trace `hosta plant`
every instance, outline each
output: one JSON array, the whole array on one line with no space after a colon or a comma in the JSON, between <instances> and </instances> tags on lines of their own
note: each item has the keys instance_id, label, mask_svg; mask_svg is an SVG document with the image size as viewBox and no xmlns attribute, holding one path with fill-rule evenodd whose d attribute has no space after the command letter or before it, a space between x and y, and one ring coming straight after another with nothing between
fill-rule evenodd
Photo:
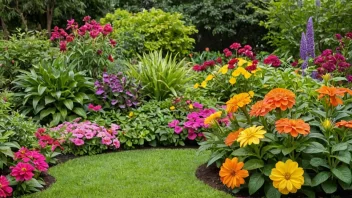
<instances>
[{"instance_id":1,"label":"hosta plant","mask_svg":"<svg viewBox=\"0 0 352 198\"><path fill-rule=\"evenodd\" d=\"M242 192L252 195L257 192L265 193L267 197L279 197L283 194L302 193L309 197L315 197L315 194L329 194L343 192L339 189L350 190L352 181L351 166L352 138L350 134L351 126L351 100L352 90L342 87L335 87L330 84L331 81L326 81L322 84L308 77L302 77L298 75L294 78L289 78L290 74L296 75L291 69L283 72L279 71L270 75L263 77L266 84L271 84L269 90L255 93L247 92L237 93L226 102L226 113L231 115L230 124L224 127L220 125L220 121L223 117L220 113L216 112L205 119L212 129L210 133L205 133L207 140L201 144L200 150L211 150L212 154L208 164L216 163L220 168L219 176L221 181L235 193ZM225 112L221 108L219 112Z\"/></svg>"},{"instance_id":2,"label":"hosta plant","mask_svg":"<svg viewBox=\"0 0 352 198\"><path fill-rule=\"evenodd\" d=\"M24 115L33 116L35 120L39 120L43 125L48 123L52 126L56 125L60 122L67 120L72 120L77 117L86 117L86 113L83 105L90 100L89 94L93 93L94 84L90 78L86 76L84 71L74 72L75 65L71 64L68 64L68 58L62 57L50 62L42 62L29 71L21 71L21 75L17 76L16 80L13 82L17 91L16 96L22 99L22 103L20 109Z\"/></svg>"}]
</instances>

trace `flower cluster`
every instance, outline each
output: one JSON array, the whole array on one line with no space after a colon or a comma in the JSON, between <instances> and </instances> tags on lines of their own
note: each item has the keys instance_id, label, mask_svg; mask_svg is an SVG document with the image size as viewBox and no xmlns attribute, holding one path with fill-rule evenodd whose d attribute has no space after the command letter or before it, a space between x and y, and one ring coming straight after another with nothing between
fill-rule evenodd
<instances>
[{"instance_id":1,"label":"flower cluster","mask_svg":"<svg viewBox=\"0 0 352 198\"><path fill-rule=\"evenodd\" d=\"M48 167L49 167L46 161L45 156L40 153L39 152L34 150L30 150L24 147L22 147L19 151L14 154L14 159L17 164L14 166L10 167L11 171L10 175L14 177L15 177L16 181L27 181L32 179L35 174L35 172L40 172L47 171Z\"/></svg>"},{"instance_id":2,"label":"flower cluster","mask_svg":"<svg viewBox=\"0 0 352 198\"><path fill-rule=\"evenodd\" d=\"M13 189L9 186L10 184L7 178L6 177L1 175L0 178L0 197L10 197L12 194Z\"/></svg>"},{"instance_id":3,"label":"flower cluster","mask_svg":"<svg viewBox=\"0 0 352 198\"><path fill-rule=\"evenodd\" d=\"M338 53L333 53L332 50L328 49L322 52L322 54L314 59L314 63L317 67L318 66L317 70L320 77L325 74L328 73L334 72L336 70L340 71L338 72L343 72L350 68L351 64L348 63L343 55Z\"/></svg>"},{"instance_id":4,"label":"flower cluster","mask_svg":"<svg viewBox=\"0 0 352 198\"><path fill-rule=\"evenodd\" d=\"M281 64L281 62L279 58L275 55L269 55L268 57L264 59L264 64L270 65L274 67L279 67Z\"/></svg>"},{"instance_id":5,"label":"flower cluster","mask_svg":"<svg viewBox=\"0 0 352 198\"><path fill-rule=\"evenodd\" d=\"M50 146L51 147L51 151L55 151L55 150L58 146L62 151L63 149L62 144L64 141L64 139L56 139L51 136L45 128L40 128L36 130L35 137L39 140L38 142L41 148L46 148L44 147Z\"/></svg>"},{"instance_id":6,"label":"flower cluster","mask_svg":"<svg viewBox=\"0 0 352 198\"><path fill-rule=\"evenodd\" d=\"M209 60L204 62L200 65L197 64L193 66L193 70L198 72L200 71L204 71L209 67L215 66L215 64L216 64L214 60Z\"/></svg>"},{"instance_id":7,"label":"flower cluster","mask_svg":"<svg viewBox=\"0 0 352 198\"><path fill-rule=\"evenodd\" d=\"M330 87L324 85L319 89L317 91L319 94L318 99L325 98L327 103L331 106L333 106L335 107L343 104L343 102L341 98L347 93L350 95L352 95L352 90L345 88L337 88L332 86Z\"/></svg>"},{"instance_id":8,"label":"flower cluster","mask_svg":"<svg viewBox=\"0 0 352 198\"><path fill-rule=\"evenodd\" d=\"M127 110L131 108L136 107L140 105L139 96L139 91L141 87L132 80L124 76L122 72L116 74L108 74L104 71L101 83L98 79L95 83L96 95L101 96L103 100L108 102L111 106L117 106L121 109L125 109Z\"/></svg>"},{"instance_id":9,"label":"flower cluster","mask_svg":"<svg viewBox=\"0 0 352 198\"><path fill-rule=\"evenodd\" d=\"M89 104L88 107L89 110L96 111L100 111L102 109L101 105L98 105L94 106L93 104Z\"/></svg>"},{"instance_id":10,"label":"flower cluster","mask_svg":"<svg viewBox=\"0 0 352 198\"><path fill-rule=\"evenodd\" d=\"M60 131L65 138L68 134L71 138L69 140L76 146L82 146L87 142L96 141L97 139L101 139L101 144L104 145L113 147L118 148L120 147L120 143L117 137L118 131L120 128L117 124L112 124L110 129L98 125L89 121L79 122L78 123L79 119L77 119L72 122L67 122L63 123L52 129L54 131Z\"/></svg>"}]
</instances>

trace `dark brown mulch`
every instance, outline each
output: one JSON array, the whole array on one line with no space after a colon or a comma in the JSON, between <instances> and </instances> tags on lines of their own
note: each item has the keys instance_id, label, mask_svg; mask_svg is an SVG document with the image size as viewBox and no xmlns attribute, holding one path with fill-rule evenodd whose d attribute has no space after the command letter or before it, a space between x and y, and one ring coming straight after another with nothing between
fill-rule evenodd
<instances>
[{"instance_id":1,"label":"dark brown mulch","mask_svg":"<svg viewBox=\"0 0 352 198\"><path fill-rule=\"evenodd\" d=\"M196 171L196 177L200 180L204 182L206 184L218 190L223 191L239 198L256 198L263 197L264 192L260 192L250 196L247 194L236 194L236 195L220 181L219 174L220 169L215 166L217 165L213 164L208 167L204 164L200 166L199 166ZM316 192L316 197L319 198L352 198L352 191L345 191L341 189L338 189L337 193L334 193L334 195L328 195L321 192ZM288 196L284 196L287 198L300 198L307 197L303 194L296 193L298 194L291 194Z\"/></svg>"}]
</instances>

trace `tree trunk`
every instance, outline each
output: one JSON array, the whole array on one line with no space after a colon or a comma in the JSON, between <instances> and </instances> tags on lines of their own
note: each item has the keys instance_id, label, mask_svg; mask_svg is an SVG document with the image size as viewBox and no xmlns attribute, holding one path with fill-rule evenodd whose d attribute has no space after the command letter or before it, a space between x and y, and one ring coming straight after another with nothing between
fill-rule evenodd
<instances>
[{"instance_id":1,"label":"tree trunk","mask_svg":"<svg viewBox=\"0 0 352 198\"><path fill-rule=\"evenodd\" d=\"M51 29L53 17L55 4L56 1L54 0L53 1L49 1L47 5L46 13L47 17L47 29L48 35L50 38L51 34Z\"/></svg>"},{"instance_id":2,"label":"tree trunk","mask_svg":"<svg viewBox=\"0 0 352 198\"><path fill-rule=\"evenodd\" d=\"M7 26L4 20L0 18L1 24L4 34L4 39L8 39L9 37L9 33L7 27Z\"/></svg>"}]
</instances>

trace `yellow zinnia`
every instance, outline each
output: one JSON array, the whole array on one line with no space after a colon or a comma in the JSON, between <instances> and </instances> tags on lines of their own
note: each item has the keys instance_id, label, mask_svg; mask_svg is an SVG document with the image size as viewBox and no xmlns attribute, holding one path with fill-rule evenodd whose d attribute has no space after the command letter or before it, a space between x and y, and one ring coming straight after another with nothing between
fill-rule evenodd
<instances>
[{"instance_id":1,"label":"yellow zinnia","mask_svg":"<svg viewBox=\"0 0 352 198\"><path fill-rule=\"evenodd\" d=\"M193 109L193 104L189 104L189 109Z\"/></svg>"},{"instance_id":2,"label":"yellow zinnia","mask_svg":"<svg viewBox=\"0 0 352 198\"><path fill-rule=\"evenodd\" d=\"M226 111L230 113L233 113L237 111L239 107L242 107L250 103L251 102L251 98L249 93L241 93L234 96L228 101L226 103Z\"/></svg>"},{"instance_id":3,"label":"yellow zinnia","mask_svg":"<svg viewBox=\"0 0 352 198\"><path fill-rule=\"evenodd\" d=\"M253 91L249 91L248 93L252 99L253 95L254 97L254 92Z\"/></svg>"},{"instance_id":4,"label":"yellow zinnia","mask_svg":"<svg viewBox=\"0 0 352 198\"><path fill-rule=\"evenodd\" d=\"M175 110L175 106L171 106L170 109L171 110Z\"/></svg>"},{"instance_id":5,"label":"yellow zinnia","mask_svg":"<svg viewBox=\"0 0 352 198\"><path fill-rule=\"evenodd\" d=\"M241 67L245 64L249 62L242 58L238 58L237 57L238 61L237 65L240 67Z\"/></svg>"},{"instance_id":6,"label":"yellow zinnia","mask_svg":"<svg viewBox=\"0 0 352 198\"><path fill-rule=\"evenodd\" d=\"M267 132L265 130L261 130L265 127L261 126L252 126L240 132L239 136L236 141L240 143L240 147L244 147L248 145L255 144L259 144L260 140L264 138L264 134Z\"/></svg>"},{"instance_id":7,"label":"yellow zinnia","mask_svg":"<svg viewBox=\"0 0 352 198\"><path fill-rule=\"evenodd\" d=\"M232 85L236 83L236 79L232 77L231 77L229 81L230 84Z\"/></svg>"},{"instance_id":8,"label":"yellow zinnia","mask_svg":"<svg viewBox=\"0 0 352 198\"><path fill-rule=\"evenodd\" d=\"M225 65L219 69L219 72L223 73L221 74L226 74L228 71L228 65Z\"/></svg>"},{"instance_id":9,"label":"yellow zinnia","mask_svg":"<svg viewBox=\"0 0 352 198\"><path fill-rule=\"evenodd\" d=\"M251 73L250 73L242 67L238 67L232 74L233 77L238 77L236 76L242 75L247 79L251 77Z\"/></svg>"},{"instance_id":10,"label":"yellow zinnia","mask_svg":"<svg viewBox=\"0 0 352 198\"><path fill-rule=\"evenodd\" d=\"M304 172L303 168L299 167L297 162L293 162L293 161L289 159L285 163L281 161L278 162L271 172L270 178L273 182L273 186L278 189L278 191L285 195L291 193L296 193L298 189L301 189L301 187L304 183L304 178L303 176Z\"/></svg>"},{"instance_id":11,"label":"yellow zinnia","mask_svg":"<svg viewBox=\"0 0 352 198\"><path fill-rule=\"evenodd\" d=\"M206 125L210 125L215 123L217 119L221 117L222 112L221 111L217 111L219 112L216 112L210 115L206 118L205 117L204 124Z\"/></svg>"},{"instance_id":12,"label":"yellow zinnia","mask_svg":"<svg viewBox=\"0 0 352 198\"><path fill-rule=\"evenodd\" d=\"M203 81L200 86L203 88L206 88L207 84L207 81Z\"/></svg>"},{"instance_id":13,"label":"yellow zinnia","mask_svg":"<svg viewBox=\"0 0 352 198\"><path fill-rule=\"evenodd\" d=\"M130 114L127 116L132 117L133 117L134 113L132 111L128 113Z\"/></svg>"},{"instance_id":14,"label":"yellow zinnia","mask_svg":"<svg viewBox=\"0 0 352 198\"><path fill-rule=\"evenodd\" d=\"M205 80L205 81L209 81L213 79L215 76L211 74L207 76Z\"/></svg>"},{"instance_id":15,"label":"yellow zinnia","mask_svg":"<svg viewBox=\"0 0 352 198\"><path fill-rule=\"evenodd\" d=\"M196 83L194 86L195 90L196 89L200 86L199 83Z\"/></svg>"}]
</instances>

